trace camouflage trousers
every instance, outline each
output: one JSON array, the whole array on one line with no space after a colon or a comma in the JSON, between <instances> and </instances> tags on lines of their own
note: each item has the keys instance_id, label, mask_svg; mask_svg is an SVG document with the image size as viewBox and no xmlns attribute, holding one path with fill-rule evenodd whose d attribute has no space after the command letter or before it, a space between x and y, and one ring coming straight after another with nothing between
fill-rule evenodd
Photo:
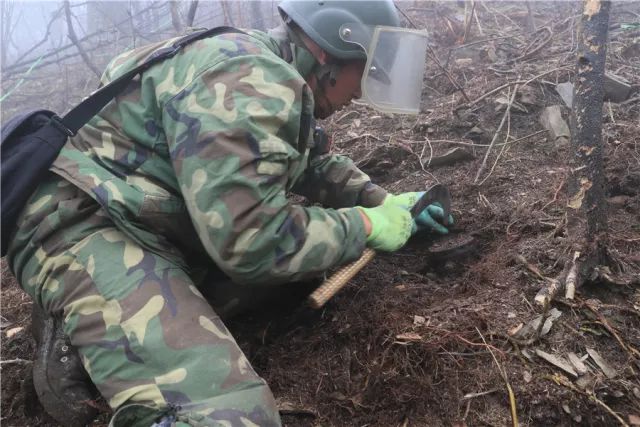
<instances>
[{"instance_id":1,"label":"camouflage trousers","mask_svg":"<svg viewBox=\"0 0 640 427\"><path fill-rule=\"evenodd\" d=\"M187 273L175 263L145 250L115 227L107 215L90 197L63 179L51 175L50 181L42 185L31 198L22 217L17 234L9 249L9 264L21 285L46 312L63 318L65 332L77 349L92 380L113 409L151 408L155 411L130 411L119 425L148 427L158 415L169 409L176 413L177 425L206 426L279 426L280 421L274 398L264 380L257 375L221 320L196 287Z\"/></svg>"}]
</instances>

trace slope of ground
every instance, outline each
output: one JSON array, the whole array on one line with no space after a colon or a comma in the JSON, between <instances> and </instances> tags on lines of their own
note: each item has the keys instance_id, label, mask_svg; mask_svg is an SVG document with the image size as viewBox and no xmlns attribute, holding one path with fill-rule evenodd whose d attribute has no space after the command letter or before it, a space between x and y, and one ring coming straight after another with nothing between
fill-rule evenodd
<instances>
[{"instance_id":1,"label":"slope of ground","mask_svg":"<svg viewBox=\"0 0 640 427\"><path fill-rule=\"evenodd\" d=\"M545 315L561 313L546 334L518 337L514 332L542 314L533 299L545 280L560 274L566 255L565 202L568 144L551 139L537 120L545 106L560 105L566 119L568 112L554 86L572 79L575 59L575 23L581 6L573 3L533 3L534 31L527 30L527 12L523 3L479 3L465 44L461 41L466 28L460 21L464 11L457 3L417 3L406 12L416 26L429 28L434 35L434 53L449 72L445 73L432 59L429 63L424 110L417 118L387 116L357 105L341 111L324 125L334 138L336 151L349 155L378 183L393 192L420 190L440 181L452 191L455 226L450 236L418 235L397 254L380 255L320 311L287 302L268 311L230 321L230 328L258 372L266 378L283 409L286 426L414 426L511 425L514 411L522 425L640 425L640 287L596 282L578 290L575 301L558 298ZM637 90L627 101L605 104L603 139L606 161L610 249L622 277L640 278L640 101ZM3 268L2 301L2 421L8 425L50 425L33 400L27 381L33 344L29 334L29 301ZM638 21L639 3L622 3L613 8L607 70L640 86L640 33L627 23ZM588 352L599 354L612 373L589 357L584 359L587 372L577 378L538 356L545 353L566 359L569 353L585 356ZM509 114L477 182L473 184L515 86L504 83L522 80ZM437 158L454 148L464 149L474 159L437 167ZM442 249L471 241L451 252ZM463 95L451 81L464 88Z\"/></svg>"}]
</instances>

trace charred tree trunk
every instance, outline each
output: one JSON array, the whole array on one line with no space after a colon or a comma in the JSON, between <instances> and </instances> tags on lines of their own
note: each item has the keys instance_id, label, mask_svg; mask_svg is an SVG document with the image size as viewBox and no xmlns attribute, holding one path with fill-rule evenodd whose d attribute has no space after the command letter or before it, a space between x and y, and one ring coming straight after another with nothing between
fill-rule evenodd
<instances>
[{"instance_id":1,"label":"charred tree trunk","mask_svg":"<svg viewBox=\"0 0 640 427\"><path fill-rule=\"evenodd\" d=\"M564 289L566 298L573 298L575 289L588 280L597 276L598 267L607 263L607 206L605 196L605 175L603 162L602 129L602 113L604 94L604 76L610 1L584 0L580 25L573 107L570 123L571 133L571 147L569 163L569 170L567 212L567 228L570 252L563 272L558 281L553 281L537 295L536 301L543 305L549 302L559 290Z\"/></svg>"},{"instance_id":2,"label":"charred tree trunk","mask_svg":"<svg viewBox=\"0 0 640 427\"><path fill-rule=\"evenodd\" d=\"M569 270L569 275L566 280L567 297L573 297L574 290L593 274L594 268L605 263L607 244L607 206L605 196L605 174L603 162L602 129L602 113L604 94L604 80L610 1L585 0L580 25L577 66L575 83L573 108L570 122L571 132L571 158L569 162L570 172L567 211L569 237L573 244L574 261Z\"/></svg>"}]
</instances>

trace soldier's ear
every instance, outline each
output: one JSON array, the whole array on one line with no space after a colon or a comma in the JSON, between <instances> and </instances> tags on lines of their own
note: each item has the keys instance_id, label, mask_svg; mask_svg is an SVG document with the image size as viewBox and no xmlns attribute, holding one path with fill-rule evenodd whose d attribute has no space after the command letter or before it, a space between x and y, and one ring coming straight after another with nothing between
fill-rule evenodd
<instances>
[{"instance_id":1,"label":"soldier's ear","mask_svg":"<svg viewBox=\"0 0 640 427\"><path fill-rule=\"evenodd\" d=\"M329 60L329 54L325 51L316 43L309 37L303 33L301 34L303 42L306 46L308 51L313 55L316 60L321 65L325 65Z\"/></svg>"}]
</instances>

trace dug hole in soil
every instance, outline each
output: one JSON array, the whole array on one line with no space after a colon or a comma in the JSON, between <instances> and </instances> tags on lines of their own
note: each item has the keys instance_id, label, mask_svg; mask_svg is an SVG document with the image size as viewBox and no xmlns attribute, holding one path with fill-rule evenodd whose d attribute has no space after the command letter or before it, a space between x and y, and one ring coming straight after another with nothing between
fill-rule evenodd
<instances>
[{"instance_id":1,"label":"dug hole in soil","mask_svg":"<svg viewBox=\"0 0 640 427\"><path fill-rule=\"evenodd\" d=\"M537 120L545 107L559 105L566 121L570 112L555 89L556 84L571 81L574 75L576 33L574 24L580 16L581 3L531 3L535 29L528 29L525 3L476 3L477 20L465 28L463 3L405 3L407 16L417 27L430 29L433 52L447 69L445 74L431 57L428 64L423 110L417 117L387 116L356 104L337 113L323 125L334 138L334 151L348 155L377 183L394 193L422 190L438 182L447 185L452 195L455 223L449 236L418 234L399 253L380 254L320 311L293 304L233 320L229 326L256 370L266 379L279 403L286 426L512 426L512 409L522 425L640 425L640 358L640 291L637 286L593 283L579 289L573 302L557 297L546 314L550 326L516 339L542 312L533 299L545 282L527 264L549 279L558 276L567 257L565 216L568 145L563 139L553 140ZM640 44L640 30L623 24L638 21L640 7L638 2L613 4L606 69L627 80L635 91L625 101L605 103L603 137L607 180L609 247L627 278L640 276ZM39 408L28 382L34 345L30 332L30 302L2 264L2 424L8 426L56 426ZM517 79L531 82L520 86L506 123L490 152L479 185L472 184L504 113L514 85L489 93L495 88ZM546 354L568 362L570 352L582 359L586 372L571 374L540 356ZM448 165L434 161L456 147L471 158ZM94 425L106 425L109 416L106 412ZM465 91L457 90L452 79Z\"/></svg>"}]
</instances>

